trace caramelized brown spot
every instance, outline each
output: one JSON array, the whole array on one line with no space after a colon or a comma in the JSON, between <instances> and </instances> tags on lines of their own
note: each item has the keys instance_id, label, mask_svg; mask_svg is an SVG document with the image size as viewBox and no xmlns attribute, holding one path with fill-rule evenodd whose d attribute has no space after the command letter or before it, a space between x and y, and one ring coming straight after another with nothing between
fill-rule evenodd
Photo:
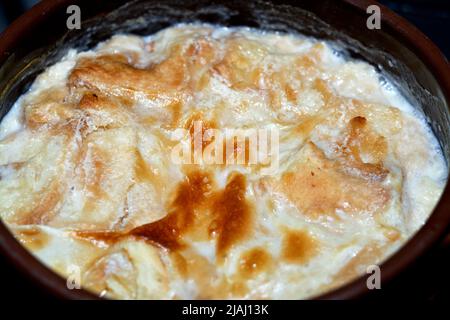
<instances>
[{"instance_id":1,"label":"caramelized brown spot","mask_svg":"<svg viewBox=\"0 0 450 320\"><path fill-rule=\"evenodd\" d=\"M130 233L133 235L143 237L172 250L177 250L184 247L183 239L183 235L196 225L196 208L202 205L211 188L211 180L209 176L203 173L197 172L192 172L178 188L175 199L167 216L160 220L133 229Z\"/></svg>"},{"instance_id":2,"label":"caramelized brown spot","mask_svg":"<svg viewBox=\"0 0 450 320\"><path fill-rule=\"evenodd\" d=\"M213 46L210 41L204 38L198 38L194 42L190 44L185 53L191 58L191 61L197 64L205 64L209 61L213 60L215 56L215 51Z\"/></svg>"},{"instance_id":3,"label":"caramelized brown spot","mask_svg":"<svg viewBox=\"0 0 450 320\"><path fill-rule=\"evenodd\" d=\"M190 273L189 266L186 260L182 254L176 251L172 251L170 255L172 261L176 269L179 273L184 278L188 277Z\"/></svg>"},{"instance_id":4,"label":"caramelized brown spot","mask_svg":"<svg viewBox=\"0 0 450 320\"><path fill-rule=\"evenodd\" d=\"M107 174L109 160L108 155L98 148L94 147L91 150L90 162L89 168L90 169L86 170L83 164L87 159L87 149L83 150L81 156L84 161L80 163L80 167L83 168L82 174L85 180L86 189L89 191L86 202L83 209L88 212L92 212L96 209L97 203L99 199L107 196L102 187L103 180Z\"/></svg>"},{"instance_id":5,"label":"caramelized brown spot","mask_svg":"<svg viewBox=\"0 0 450 320\"><path fill-rule=\"evenodd\" d=\"M284 235L282 245L282 259L290 263L306 263L316 254L317 250L317 244L315 240L305 231L291 230L287 230Z\"/></svg>"},{"instance_id":6,"label":"caramelized brown spot","mask_svg":"<svg viewBox=\"0 0 450 320\"><path fill-rule=\"evenodd\" d=\"M28 212L18 215L24 217L16 223L23 225L32 224L45 224L49 222L55 213L56 207L61 199L61 192L59 188L59 184L55 183L49 187L49 191L45 193L41 198L37 200L37 205L33 209Z\"/></svg>"},{"instance_id":7,"label":"caramelized brown spot","mask_svg":"<svg viewBox=\"0 0 450 320\"><path fill-rule=\"evenodd\" d=\"M137 148L135 151L136 158L135 169L135 177L137 181L142 182L154 182L155 177L150 167L148 166L141 153Z\"/></svg>"},{"instance_id":8,"label":"caramelized brown spot","mask_svg":"<svg viewBox=\"0 0 450 320\"><path fill-rule=\"evenodd\" d=\"M262 73L259 63L266 53L263 47L256 42L239 38L229 39L225 55L222 61L214 66L214 70L227 80L231 87L238 90L253 89L259 89L259 83Z\"/></svg>"},{"instance_id":9,"label":"caramelized brown spot","mask_svg":"<svg viewBox=\"0 0 450 320\"><path fill-rule=\"evenodd\" d=\"M401 237L401 233L398 229L391 227L385 227L383 231L383 232L385 236L389 241L394 242L400 239Z\"/></svg>"},{"instance_id":10,"label":"caramelized brown spot","mask_svg":"<svg viewBox=\"0 0 450 320\"><path fill-rule=\"evenodd\" d=\"M246 278L250 278L255 276L259 273L267 270L270 266L273 261L271 255L267 251L262 248L254 248L247 251L242 254L240 258L239 265L239 273L242 277Z\"/></svg>"},{"instance_id":11,"label":"caramelized brown spot","mask_svg":"<svg viewBox=\"0 0 450 320\"><path fill-rule=\"evenodd\" d=\"M286 84L285 87L285 92L287 100L292 103L296 103L297 101L297 95L294 89L288 84Z\"/></svg>"},{"instance_id":12,"label":"caramelized brown spot","mask_svg":"<svg viewBox=\"0 0 450 320\"><path fill-rule=\"evenodd\" d=\"M228 140L224 139L222 143L222 162L224 166L232 164L239 164L247 166L251 164L253 165L257 163L257 158L256 160L254 155L252 160L251 157L250 151L254 148L257 147L258 141L252 141L252 139L244 134L245 135L233 136L229 137Z\"/></svg>"},{"instance_id":13,"label":"caramelized brown spot","mask_svg":"<svg viewBox=\"0 0 450 320\"><path fill-rule=\"evenodd\" d=\"M204 120L201 115L197 114L189 118L184 127L189 131L191 141L191 145L192 157L196 147L197 147L199 152L203 153L204 149L211 143L215 140L213 139L209 139L205 138L205 132L210 129L216 128L216 124L212 121ZM196 146L196 141L201 141L201 145ZM195 129L200 128L201 130ZM190 159L193 161L195 159Z\"/></svg>"},{"instance_id":14,"label":"caramelized brown spot","mask_svg":"<svg viewBox=\"0 0 450 320\"><path fill-rule=\"evenodd\" d=\"M108 244L113 244L117 241L121 239L126 235L119 232L111 231L74 231L73 234L76 237L83 239L85 239L96 242L97 241L104 242Z\"/></svg>"},{"instance_id":15,"label":"caramelized brown spot","mask_svg":"<svg viewBox=\"0 0 450 320\"><path fill-rule=\"evenodd\" d=\"M216 248L219 261L225 257L228 250L233 246L249 236L252 222L252 209L248 203L245 196L246 188L246 178L241 174L237 173L232 176L223 192L218 196L218 200L214 203L213 212L216 217L211 226L211 231L217 234L217 241Z\"/></svg>"},{"instance_id":16,"label":"caramelized brown spot","mask_svg":"<svg viewBox=\"0 0 450 320\"><path fill-rule=\"evenodd\" d=\"M365 212L372 214L379 212L384 208L390 197L389 191L382 186L378 181L367 180L362 177L353 176L346 173L344 169L340 163L327 159L324 153L312 143L308 143L303 151L303 158L293 169L283 174L280 182L274 181L271 182L275 191L283 193L291 201L295 204L300 211L309 216L315 218L325 215L330 215L338 218L335 211L340 210L348 214L357 214Z\"/></svg>"},{"instance_id":17,"label":"caramelized brown spot","mask_svg":"<svg viewBox=\"0 0 450 320\"><path fill-rule=\"evenodd\" d=\"M101 108L104 101L104 98L100 98L98 94L92 93L85 93L80 100L79 104L79 108L81 109L90 108Z\"/></svg>"},{"instance_id":18,"label":"caramelized brown spot","mask_svg":"<svg viewBox=\"0 0 450 320\"><path fill-rule=\"evenodd\" d=\"M65 103L64 98L67 93L66 90L56 89L46 89L33 100L33 102L24 106L24 114L25 122L30 129L37 129L44 126L49 127L53 127L61 124L75 115L75 110L71 104Z\"/></svg>"},{"instance_id":19,"label":"caramelized brown spot","mask_svg":"<svg viewBox=\"0 0 450 320\"><path fill-rule=\"evenodd\" d=\"M313 129L323 120L322 117L318 116L306 116L302 118L300 122L295 129L295 132L300 134L303 137L309 136Z\"/></svg>"},{"instance_id":20,"label":"caramelized brown spot","mask_svg":"<svg viewBox=\"0 0 450 320\"><path fill-rule=\"evenodd\" d=\"M25 166L26 162L12 162L4 165L0 165L0 168L3 169L10 169L8 168L15 170L19 170ZM0 180L2 179L1 170L0 172Z\"/></svg>"},{"instance_id":21,"label":"caramelized brown spot","mask_svg":"<svg viewBox=\"0 0 450 320\"><path fill-rule=\"evenodd\" d=\"M185 217L178 217L174 214L170 214L159 221L148 224L143 225L136 228L131 231L131 234L148 239L163 246L164 247L172 250L176 250L180 249L184 246L181 235L182 235L181 230L189 223Z\"/></svg>"},{"instance_id":22,"label":"caramelized brown spot","mask_svg":"<svg viewBox=\"0 0 450 320\"><path fill-rule=\"evenodd\" d=\"M153 98L159 95L171 96L173 97L177 95L176 90L180 88L184 79L185 73L185 60L181 54L175 50L175 51L170 57L159 64L155 65L148 69L138 69L128 63L128 58L120 54L113 54L92 58L84 58L79 61L69 77L69 86L72 88L82 87L100 93L106 91L116 96L129 98L133 99L136 92L141 92L147 95L148 98Z\"/></svg>"},{"instance_id":23,"label":"caramelized brown spot","mask_svg":"<svg viewBox=\"0 0 450 320\"><path fill-rule=\"evenodd\" d=\"M133 229L129 233L111 232L91 232L85 233L81 232L77 233L77 236L100 241L115 241L125 236L132 235L144 238L172 250L178 250L185 247L183 239L187 234L202 235L209 235L207 221L209 216L205 210L198 210L206 204L206 201L211 195L212 186L213 182L208 174L202 172L194 171L189 173L185 180L178 187L173 201L169 208L169 213L163 218L157 221L140 226ZM146 177L146 171L143 167L143 163L137 163L137 170L144 171L138 175Z\"/></svg>"},{"instance_id":24,"label":"caramelized brown spot","mask_svg":"<svg viewBox=\"0 0 450 320\"><path fill-rule=\"evenodd\" d=\"M320 92L325 103L325 105L329 104L334 98L337 98L335 96L324 80L320 79L316 79L313 84L313 88L316 90Z\"/></svg>"},{"instance_id":25,"label":"caramelized brown spot","mask_svg":"<svg viewBox=\"0 0 450 320\"><path fill-rule=\"evenodd\" d=\"M296 59L296 66L300 68L301 69L305 69L310 68L315 66L315 63L313 59L312 58L305 55L303 55Z\"/></svg>"},{"instance_id":26,"label":"caramelized brown spot","mask_svg":"<svg viewBox=\"0 0 450 320\"><path fill-rule=\"evenodd\" d=\"M217 43L214 42L214 40L202 37L197 39L192 43L190 44L185 53L188 58L188 66L189 72L191 76L189 80L189 86L192 91L196 92L204 89L209 82L210 76L209 70L211 65L216 61L216 49Z\"/></svg>"},{"instance_id":27,"label":"caramelized brown spot","mask_svg":"<svg viewBox=\"0 0 450 320\"><path fill-rule=\"evenodd\" d=\"M45 247L46 245L49 241L49 236L38 228L34 227L30 228L24 229L17 231L17 236L22 244L26 246L28 249L33 250L39 250Z\"/></svg>"},{"instance_id":28,"label":"caramelized brown spot","mask_svg":"<svg viewBox=\"0 0 450 320\"><path fill-rule=\"evenodd\" d=\"M348 138L343 148L344 155L346 156L347 164L357 170L363 175L367 177L379 180L383 180L389 172L383 165L383 161L388 151L386 139L382 136L378 135L371 130L367 123L366 118L358 116L351 119L349 125L349 131ZM363 157L368 158L368 160L364 161Z\"/></svg>"},{"instance_id":29,"label":"caramelized brown spot","mask_svg":"<svg viewBox=\"0 0 450 320\"><path fill-rule=\"evenodd\" d=\"M82 110L90 110L88 109L96 110L100 110L119 111L120 107L125 107L129 108L133 104L131 100L124 97L118 97L118 98L102 95L104 94L93 92L88 92L83 94L78 104L78 108Z\"/></svg>"},{"instance_id":30,"label":"caramelized brown spot","mask_svg":"<svg viewBox=\"0 0 450 320\"><path fill-rule=\"evenodd\" d=\"M172 126L176 127L180 118L181 118L182 104L180 101L176 100L175 99L168 107L168 108L172 115Z\"/></svg>"}]
</instances>

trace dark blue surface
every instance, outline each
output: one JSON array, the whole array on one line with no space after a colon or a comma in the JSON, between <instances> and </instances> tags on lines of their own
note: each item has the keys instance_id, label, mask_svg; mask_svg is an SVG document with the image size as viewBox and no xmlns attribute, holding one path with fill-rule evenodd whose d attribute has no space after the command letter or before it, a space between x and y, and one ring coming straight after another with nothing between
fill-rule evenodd
<instances>
[{"instance_id":1,"label":"dark blue surface","mask_svg":"<svg viewBox=\"0 0 450 320\"><path fill-rule=\"evenodd\" d=\"M441 50L449 59L450 55L450 0L429 0L425 1L421 0L398 1L386 0L379 0L379 2L387 6L394 11L408 20L417 27L440 47Z\"/></svg>"},{"instance_id":2,"label":"dark blue surface","mask_svg":"<svg viewBox=\"0 0 450 320\"><path fill-rule=\"evenodd\" d=\"M29 8L36 4L40 0L0 0L0 32L4 30L12 21Z\"/></svg>"}]
</instances>

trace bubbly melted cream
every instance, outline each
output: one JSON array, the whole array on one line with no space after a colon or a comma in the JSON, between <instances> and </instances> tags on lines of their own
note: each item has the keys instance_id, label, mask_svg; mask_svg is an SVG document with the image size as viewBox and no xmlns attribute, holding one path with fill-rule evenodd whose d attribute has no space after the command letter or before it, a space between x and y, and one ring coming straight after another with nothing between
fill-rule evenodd
<instances>
[{"instance_id":1,"label":"bubbly melted cream","mask_svg":"<svg viewBox=\"0 0 450 320\"><path fill-rule=\"evenodd\" d=\"M219 28L206 25L179 25L145 38L129 35L117 35L87 53L73 51L38 77L29 91L19 99L0 125L0 215L21 243L52 269L66 277L77 267L83 287L103 296L132 299L249 298L290 299L313 297L364 273L367 265L379 263L401 246L426 220L444 188L447 170L437 142L421 116L390 84L383 84L374 68L364 62L347 60L336 54L329 44L313 39L259 32L248 29ZM201 121L206 128L276 128L280 131L279 168L271 175L262 176L257 165L183 165L174 163L169 156L176 143L170 136L178 128L191 128L194 120Z\"/></svg>"}]
</instances>

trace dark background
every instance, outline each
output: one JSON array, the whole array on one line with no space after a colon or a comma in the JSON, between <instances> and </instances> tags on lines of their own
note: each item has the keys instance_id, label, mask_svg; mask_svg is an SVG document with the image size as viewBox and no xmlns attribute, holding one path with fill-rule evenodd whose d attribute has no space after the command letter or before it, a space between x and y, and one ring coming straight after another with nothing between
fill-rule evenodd
<instances>
[{"instance_id":1,"label":"dark background","mask_svg":"<svg viewBox=\"0 0 450 320\"><path fill-rule=\"evenodd\" d=\"M388 0L379 0L379 2L387 6L412 22L438 45L448 58L450 55L450 43L449 39L450 25L450 0L400 0L396 1ZM38 2L40 0L0 0L0 32L5 28L17 17L26 10Z\"/></svg>"},{"instance_id":2,"label":"dark background","mask_svg":"<svg viewBox=\"0 0 450 320\"><path fill-rule=\"evenodd\" d=\"M419 260L399 277L387 285L382 285L382 290L375 290L364 299L371 300L405 300L403 299L442 301L450 302L450 236L440 245ZM404 17L415 25L439 46L443 53L449 58L450 54L450 0L408 0L396 1L381 0L379 1ZM26 278L9 265L1 255L0 258L0 272L2 279L1 295L8 300L29 299L47 299L52 298L49 294L29 282ZM0 0L0 32L4 30L12 21L27 9L36 4L39 0Z\"/></svg>"}]
</instances>

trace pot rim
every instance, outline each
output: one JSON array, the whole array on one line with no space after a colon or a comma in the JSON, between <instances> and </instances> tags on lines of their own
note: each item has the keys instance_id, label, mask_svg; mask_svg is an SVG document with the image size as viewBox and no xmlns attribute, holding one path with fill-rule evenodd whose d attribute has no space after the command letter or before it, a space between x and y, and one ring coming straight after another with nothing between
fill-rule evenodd
<instances>
[{"instance_id":1,"label":"pot rim","mask_svg":"<svg viewBox=\"0 0 450 320\"><path fill-rule=\"evenodd\" d=\"M444 95L448 105L450 105L450 69L449 64L445 57L431 40L405 19L396 14L389 9L375 1L365 0L343 0L357 9L365 13L368 6L374 4L379 6L381 10L381 23L387 25L396 32L396 36L403 44L417 55L435 77ZM380 265L381 271L381 283L387 283L421 256L444 236L450 224L450 187L448 181L439 201L426 222L407 242ZM64 279L42 263L17 241L4 223L0 220L0 250L12 263L20 271L36 284L60 298L77 299L100 299L97 295L83 289L77 290L69 290ZM63 0L43 0L15 20L0 36L0 59L9 56L13 47L27 31L32 29L61 7L75 1ZM369 292L366 283L366 276L362 275L349 283L313 298L318 299L345 299L358 298Z\"/></svg>"}]
</instances>

